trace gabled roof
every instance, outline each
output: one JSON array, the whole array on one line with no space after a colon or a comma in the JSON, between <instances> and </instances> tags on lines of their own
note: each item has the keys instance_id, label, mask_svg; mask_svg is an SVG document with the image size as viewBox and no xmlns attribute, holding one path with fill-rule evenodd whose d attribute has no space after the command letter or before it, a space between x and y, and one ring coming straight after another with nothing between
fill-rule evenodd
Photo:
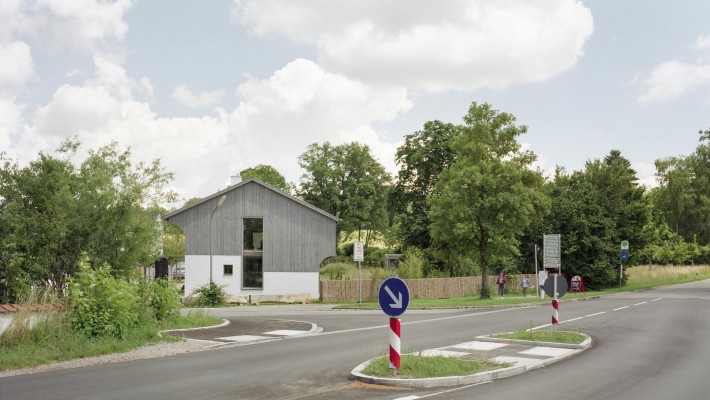
<instances>
[{"instance_id":1,"label":"gabled roof","mask_svg":"<svg viewBox=\"0 0 710 400\"><path fill-rule=\"evenodd\" d=\"M339 223L340 219L306 202L280 190L269 184L255 178L250 178L248 179L218 192L190 205L177 210L164 216L163 219L168 220L173 217L210 200L237 189L251 182L261 185L261 186L287 198L300 204Z\"/></svg>"}]
</instances>

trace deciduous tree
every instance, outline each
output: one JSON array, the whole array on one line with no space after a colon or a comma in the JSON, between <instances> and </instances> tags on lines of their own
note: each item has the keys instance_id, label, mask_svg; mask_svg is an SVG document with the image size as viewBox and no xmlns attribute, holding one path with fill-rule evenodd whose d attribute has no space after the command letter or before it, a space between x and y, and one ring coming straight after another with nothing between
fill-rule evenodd
<instances>
[{"instance_id":1,"label":"deciduous tree","mask_svg":"<svg viewBox=\"0 0 710 400\"><path fill-rule=\"evenodd\" d=\"M461 134L454 139L452 147L456 154L456 160L442 175L428 198L430 206L431 232L434 240L445 244L454 252L478 260L483 278L481 297L489 298L488 285L489 268L492 261L503 262L518 254L518 238L526 227L549 206L549 201L542 191L543 178L540 173L529 169L536 156L531 152L522 150L517 138L526 132L527 127L515 125L516 118L512 115L492 109L490 105L473 103L464 119L465 123Z\"/></svg>"}]
</instances>

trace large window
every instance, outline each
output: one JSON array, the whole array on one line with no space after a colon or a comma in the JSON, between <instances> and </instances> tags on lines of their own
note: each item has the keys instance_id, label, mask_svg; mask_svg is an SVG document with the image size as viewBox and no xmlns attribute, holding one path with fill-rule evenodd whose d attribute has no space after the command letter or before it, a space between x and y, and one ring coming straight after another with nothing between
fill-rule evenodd
<instances>
[{"instance_id":1,"label":"large window","mask_svg":"<svg viewBox=\"0 0 710 400\"><path fill-rule=\"evenodd\" d=\"M263 218L244 218L243 223L243 264L242 287L246 289L263 289L263 250L264 246L263 223Z\"/></svg>"}]
</instances>

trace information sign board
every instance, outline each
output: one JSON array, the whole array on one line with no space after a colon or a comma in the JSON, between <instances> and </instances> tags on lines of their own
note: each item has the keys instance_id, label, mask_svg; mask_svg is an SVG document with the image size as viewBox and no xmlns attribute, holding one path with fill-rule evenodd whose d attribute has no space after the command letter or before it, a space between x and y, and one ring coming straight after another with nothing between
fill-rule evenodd
<instances>
[{"instance_id":1,"label":"information sign board","mask_svg":"<svg viewBox=\"0 0 710 400\"><path fill-rule=\"evenodd\" d=\"M550 234L548 235L544 235L543 242L543 264L544 268L560 268L561 264L561 234Z\"/></svg>"},{"instance_id":2,"label":"information sign board","mask_svg":"<svg viewBox=\"0 0 710 400\"><path fill-rule=\"evenodd\" d=\"M354 242L353 255L353 260L356 262L360 262L364 261L364 244L361 242Z\"/></svg>"}]
</instances>

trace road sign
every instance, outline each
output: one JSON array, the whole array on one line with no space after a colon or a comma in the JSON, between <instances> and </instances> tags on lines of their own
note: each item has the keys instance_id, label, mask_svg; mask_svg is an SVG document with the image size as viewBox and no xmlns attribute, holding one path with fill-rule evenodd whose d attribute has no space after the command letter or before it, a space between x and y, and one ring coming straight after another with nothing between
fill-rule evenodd
<instances>
[{"instance_id":1,"label":"road sign","mask_svg":"<svg viewBox=\"0 0 710 400\"><path fill-rule=\"evenodd\" d=\"M568 285L565 279L556 274L555 273L552 277L548 277L543 287L544 292L549 296L554 298L556 297L558 298L563 296L567 293L568 289ZM555 284L554 281L557 280L557 296L555 296L554 289Z\"/></svg>"},{"instance_id":2,"label":"road sign","mask_svg":"<svg viewBox=\"0 0 710 400\"><path fill-rule=\"evenodd\" d=\"M353 260L356 262L360 262L364 261L364 245L363 243L358 241L359 242L354 242L353 255Z\"/></svg>"},{"instance_id":3,"label":"road sign","mask_svg":"<svg viewBox=\"0 0 710 400\"><path fill-rule=\"evenodd\" d=\"M397 277L391 277L383 282L380 288L378 297L380 307L385 314L391 317L397 317L403 314L407 309L409 301L409 291L405 282Z\"/></svg>"},{"instance_id":4,"label":"road sign","mask_svg":"<svg viewBox=\"0 0 710 400\"><path fill-rule=\"evenodd\" d=\"M543 242L543 264L544 268L560 268L561 264L561 234L550 234L548 235L544 235Z\"/></svg>"},{"instance_id":5,"label":"road sign","mask_svg":"<svg viewBox=\"0 0 710 400\"><path fill-rule=\"evenodd\" d=\"M629 251L629 242L625 240L621 242L621 258L622 260L626 260L628 259Z\"/></svg>"},{"instance_id":6,"label":"road sign","mask_svg":"<svg viewBox=\"0 0 710 400\"><path fill-rule=\"evenodd\" d=\"M571 282L571 292L574 293L584 292L584 286L583 279L580 275L576 275L572 277Z\"/></svg>"}]
</instances>

